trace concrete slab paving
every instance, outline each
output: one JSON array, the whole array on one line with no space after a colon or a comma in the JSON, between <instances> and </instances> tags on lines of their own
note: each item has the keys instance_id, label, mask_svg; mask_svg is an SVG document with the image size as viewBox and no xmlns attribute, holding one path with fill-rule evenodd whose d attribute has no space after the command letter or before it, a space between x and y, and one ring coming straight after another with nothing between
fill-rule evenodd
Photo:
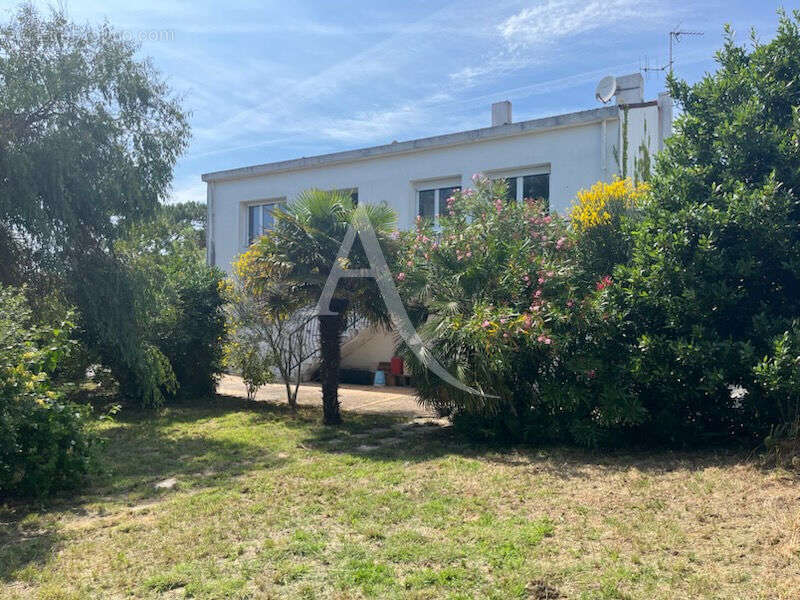
<instances>
[{"instance_id":1,"label":"concrete slab paving","mask_svg":"<svg viewBox=\"0 0 800 600\"><path fill-rule=\"evenodd\" d=\"M414 388L404 387L379 387L344 384L339 387L339 398L341 409L345 411L403 416L416 419L428 419L435 418L435 414L419 405L417 401ZM240 377L232 375L223 375L216 390L218 394L246 398L245 386ZM263 385L256 394L256 400L282 404L286 404L285 386L279 383ZM301 385L298 394L298 404L305 406L321 406L321 386L317 383L306 383Z\"/></svg>"}]
</instances>

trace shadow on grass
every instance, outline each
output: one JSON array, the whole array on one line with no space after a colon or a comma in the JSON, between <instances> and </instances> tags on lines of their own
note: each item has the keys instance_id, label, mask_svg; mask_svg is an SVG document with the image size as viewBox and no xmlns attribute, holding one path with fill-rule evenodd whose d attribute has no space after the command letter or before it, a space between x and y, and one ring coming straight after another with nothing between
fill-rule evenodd
<instances>
[{"instance_id":1,"label":"shadow on grass","mask_svg":"<svg viewBox=\"0 0 800 600\"><path fill-rule=\"evenodd\" d=\"M530 469L563 479L590 478L634 469L650 475L657 475L680 470L694 472L713 467L722 468L744 465L761 467L756 451L735 442L724 446L684 450L671 450L667 448L644 448L613 450L592 450L560 446L534 446L518 444L496 444L478 441L450 427L418 427L418 433L404 434L398 440L399 431L388 418L366 417L373 422L365 430L375 432L374 436L351 435L364 429L363 421L354 426L348 423L353 413L346 413L346 423L339 428L340 443L330 443L338 436L327 431L322 438L315 434L305 441L309 447L335 453L344 453L376 461L398 461L416 463L449 456L478 459L500 465ZM390 444L381 443L388 437Z\"/></svg>"},{"instance_id":2,"label":"shadow on grass","mask_svg":"<svg viewBox=\"0 0 800 600\"><path fill-rule=\"evenodd\" d=\"M111 425L100 426L100 434L104 441L98 473L94 474L88 486L71 493L63 493L44 501L27 500L22 498L0 499L0 581L25 580L27 568L42 566L54 554L61 542L58 520L63 513L79 517L97 514L96 503L112 502L123 506L158 501L170 492L154 488L157 482L172 478L194 490L201 490L205 487L229 487L241 475L254 468L262 469L280 466L286 461L252 440L221 439L201 433L192 433L193 425L243 411L253 416L255 425L272 421L310 425L316 416L305 411L292 415L285 407L264 403L250 403L237 398L216 397L196 402L175 403L159 410L124 408Z\"/></svg>"},{"instance_id":3,"label":"shadow on grass","mask_svg":"<svg viewBox=\"0 0 800 600\"><path fill-rule=\"evenodd\" d=\"M78 496L56 498L41 506L17 502L0 507L0 581L26 579L26 570L46 563L61 542L57 514L88 515L100 503L134 504L158 500L168 493L154 488L154 483L172 477L198 491L210 486L226 488L238 485L237 478L251 470L280 467L286 460L259 435L259 426L275 423L292 431L293 445L333 454L345 454L368 461L393 461L403 463L419 463L449 456L469 458L545 473L561 478L585 478L632 469L652 474L681 470L696 471L711 467L727 467L755 462L747 453L736 449L686 452L653 451L627 452L592 452L561 448L499 447L474 442L447 427L400 428L405 418L375 414L344 413L344 424L336 427L321 426L321 408L302 407L294 414L284 405L265 402L251 402L237 397L219 396L206 400L173 404L161 410L124 409L115 422L101 429L107 443L102 460L102 473ZM248 417L231 427L242 427L241 435L224 436L226 424L214 421L234 414Z\"/></svg>"}]
</instances>

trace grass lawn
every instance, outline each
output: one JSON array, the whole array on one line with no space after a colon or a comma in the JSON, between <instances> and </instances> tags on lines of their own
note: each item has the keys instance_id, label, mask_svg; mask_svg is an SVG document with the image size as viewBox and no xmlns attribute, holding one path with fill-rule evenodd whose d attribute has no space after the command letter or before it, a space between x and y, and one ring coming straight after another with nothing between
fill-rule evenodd
<instances>
[{"instance_id":1,"label":"grass lawn","mask_svg":"<svg viewBox=\"0 0 800 600\"><path fill-rule=\"evenodd\" d=\"M395 430L396 421L382 417L345 414L347 424L339 429L322 428L317 410L303 409L296 418L275 406L222 398L201 405L169 408L159 413L127 412L102 428L109 441L102 475L76 498L60 500L33 510L12 505L0 510L0 598L83 598L549 598L800 598L800 481L785 471L764 471L742 454L726 453L607 455L554 449L500 451L470 445L445 429L420 427ZM178 483L171 489L154 489L154 483L174 476Z\"/></svg>"}]
</instances>

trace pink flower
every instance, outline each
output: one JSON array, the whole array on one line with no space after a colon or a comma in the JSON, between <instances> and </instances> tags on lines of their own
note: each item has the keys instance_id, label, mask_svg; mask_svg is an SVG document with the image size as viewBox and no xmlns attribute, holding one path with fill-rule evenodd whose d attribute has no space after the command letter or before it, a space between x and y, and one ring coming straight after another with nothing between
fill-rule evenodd
<instances>
[{"instance_id":1,"label":"pink flower","mask_svg":"<svg viewBox=\"0 0 800 600\"><path fill-rule=\"evenodd\" d=\"M488 320L484 320L482 324L482 327L485 328L489 327L490 323Z\"/></svg>"},{"instance_id":2,"label":"pink flower","mask_svg":"<svg viewBox=\"0 0 800 600\"><path fill-rule=\"evenodd\" d=\"M465 256L468 258L471 258L472 256L472 252L470 251L468 251Z\"/></svg>"},{"instance_id":3,"label":"pink flower","mask_svg":"<svg viewBox=\"0 0 800 600\"><path fill-rule=\"evenodd\" d=\"M589 379L593 379L596 375L596 371L593 369L588 371L587 370L586 374Z\"/></svg>"},{"instance_id":4,"label":"pink flower","mask_svg":"<svg viewBox=\"0 0 800 600\"><path fill-rule=\"evenodd\" d=\"M567 239L566 237L562 237L560 238L559 238L556 244L556 248L560 250L564 245L566 243Z\"/></svg>"},{"instance_id":5,"label":"pink flower","mask_svg":"<svg viewBox=\"0 0 800 600\"><path fill-rule=\"evenodd\" d=\"M399 274L398 272L397 279L399 281L403 281L405 278L405 273L401 272Z\"/></svg>"},{"instance_id":6,"label":"pink flower","mask_svg":"<svg viewBox=\"0 0 800 600\"><path fill-rule=\"evenodd\" d=\"M574 306L574 301L571 299L567 301L567 307L571 308L572 307Z\"/></svg>"},{"instance_id":7,"label":"pink flower","mask_svg":"<svg viewBox=\"0 0 800 600\"><path fill-rule=\"evenodd\" d=\"M606 288L612 285L613 281L610 276L606 275L601 280L596 283L596 288L598 291Z\"/></svg>"},{"instance_id":8,"label":"pink flower","mask_svg":"<svg viewBox=\"0 0 800 600\"><path fill-rule=\"evenodd\" d=\"M500 322L501 324L505 324L507 319L505 318L500 318Z\"/></svg>"},{"instance_id":9,"label":"pink flower","mask_svg":"<svg viewBox=\"0 0 800 600\"><path fill-rule=\"evenodd\" d=\"M544 342L546 345L550 345L552 341L550 338L545 338Z\"/></svg>"},{"instance_id":10,"label":"pink flower","mask_svg":"<svg viewBox=\"0 0 800 600\"><path fill-rule=\"evenodd\" d=\"M530 279L528 275L524 275L522 279L527 283L531 280Z\"/></svg>"}]
</instances>

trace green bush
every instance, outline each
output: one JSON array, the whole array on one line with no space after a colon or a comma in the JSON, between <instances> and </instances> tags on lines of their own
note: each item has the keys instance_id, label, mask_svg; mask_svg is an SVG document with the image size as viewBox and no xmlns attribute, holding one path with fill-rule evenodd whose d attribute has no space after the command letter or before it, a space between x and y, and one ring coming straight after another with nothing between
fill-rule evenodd
<instances>
[{"instance_id":1,"label":"green bush","mask_svg":"<svg viewBox=\"0 0 800 600\"><path fill-rule=\"evenodd\" d=\"M152 381L159 394L153 395L148 403L156 405L178 393L186 397L207 396L214 393L217 379L223 368L223 347L225 336L224 300L221 287L225 275L220 270L206 265L196 226L176 219L171 209L152 221L132 226L125 237L117 242L115 248L121 260L135 276L137 293L134 302L137 318L147 326L142 335L152 353L149 372L162 373Z\"/></svg>"},{"instance_id":2,"label":"green bush","mask_svg":"<svg viewBox=\"0 0 800 600\"><path fill-rule=\"evenodd\" d=\"M74 326L67 320L54 327L36 324L22 291L0 286L0 493L41 497L79 484L90 470L97 441L90 429L90 408L66 400L64 390L52 383L51 377L77 343L70 337Z\"/></svg>"},{"instance_id":3,"label":"green bush","mask_svg":"<svg viewBox=\"0 0 800 600\"><path fill-rule=\"evenodd\" d=\"M419 383L420 398L476 433L534 442L563 441L594 445L627 443L688 445L797 436L798 371L796 322L800 317L800 142L800 12L791 18L782 14L775 39L743 49L729 38L717 57L720 69L692 86L670 79L670 90L683 109L664 151L658 157L644 202L630 204L621 181L584 192L568 223L525 206L505 205L502 185L478 177L475 190L455 194L437 232L423 221L406 239L405 271L397 276L407 304L415 312L423 341L448 369L466 383L499 397L469 395L442 383L405 354ZM605 193L616 185L621 194Z\"/></svg>"},{"instance_id":4,"label":"green bush","mask_svg":"<svg viewBox=\"0 0 800 600\"><path fill-rule=\"evenodd\" d=\"M760 405L774 408L777 412L776 424L771 430L765 441L768 452L767 458L779 464L797 464L800 459L800 322L794 321L791 329L778 336L773 340L771 352L755 366L754 371L757 387L753 392L761 395ZM743 388L732 388L732 393L738 398L748 395L748 391Z\"/></svg>"},{"instance_id":5,"label":"green bush","mask_svg":"<svg viewBox=\"0 0 800 600\"><path fill-rule=\"evenodd\" d=\"M417 229L404 235L403 271L395 275L406 305L417 321L420 337L445 368L468 385L486 392L486 396L471 395L443 382L426 370L408 350L402 352L416 380L421 401L441 412L452 415L455 424L473 434L511 440L534 442L565 441L593 446L613 440L612 433L627 429L644 418L637 400L616 379L613 369L605 367L604 357L615 352L618 340L609 333L605 313L606 289L614 284L608 276L595 281L582 267L574 248L575 236L565 219L547 214L540 203L506 204L504 184L475 176L475 189L457 193L448 202L448 213L440 218L440 231L434 231L433 224L420 220Z\"/></svg>"},{"instance_id":6,"label":"green bush","mask_svg":"<svg viewBox=\"0 0 800 600\"><path fill-rule=\"evenodd\" d=\"M225 347L225 363L229 369L241 376L246 388L248 400L254 400L258 389L267 383L275 381L274 369L275 365L271 353L261 350L261 342L256 336L248 335L245 331L240 329L233 333Z\"/></svg>"},{"instance_id":7,"label":"green bush","mask_svg":"<svg viewBox=\"0 0 800 600\"><path fill-rule=\"evenodd\" d=\"M611 183L598 182L588 189L580 190L570 212L570 223L575 233L575 251L586 275L592 278L598 278L612 273L615 266L629 260L632 246L630 230L638 220L641 208L647 196L649 185L645 183L634 184L632 180L615 178Z\"/></svg>"},{"instance_id":8,"label":"green bush","mask_svg":"<svg viewBox=\"0 0 800 600\"><path fill-rule=\"evenodd\" d=\"M609 310L619 335L630 339L630 357L620 366L649 415L640 431L641 440L683 444L727 440L735 436L762 437L783 418L775 395L754 393L757 362L773 351L773 340L788 330L800 313L800 209L795 190L800 189L800 112L800 91L795 84L800 75L800 34L796 18L782 16L775 39L748 49L734 45L731 35L717 57L720 69L693 85L670 80L671 93L684 109L664 150L657 158L649 200L634 231L630 261L615 270ZM744 397L731 397L731 386L749 391Z\"/></svg>"}]
</instances>

